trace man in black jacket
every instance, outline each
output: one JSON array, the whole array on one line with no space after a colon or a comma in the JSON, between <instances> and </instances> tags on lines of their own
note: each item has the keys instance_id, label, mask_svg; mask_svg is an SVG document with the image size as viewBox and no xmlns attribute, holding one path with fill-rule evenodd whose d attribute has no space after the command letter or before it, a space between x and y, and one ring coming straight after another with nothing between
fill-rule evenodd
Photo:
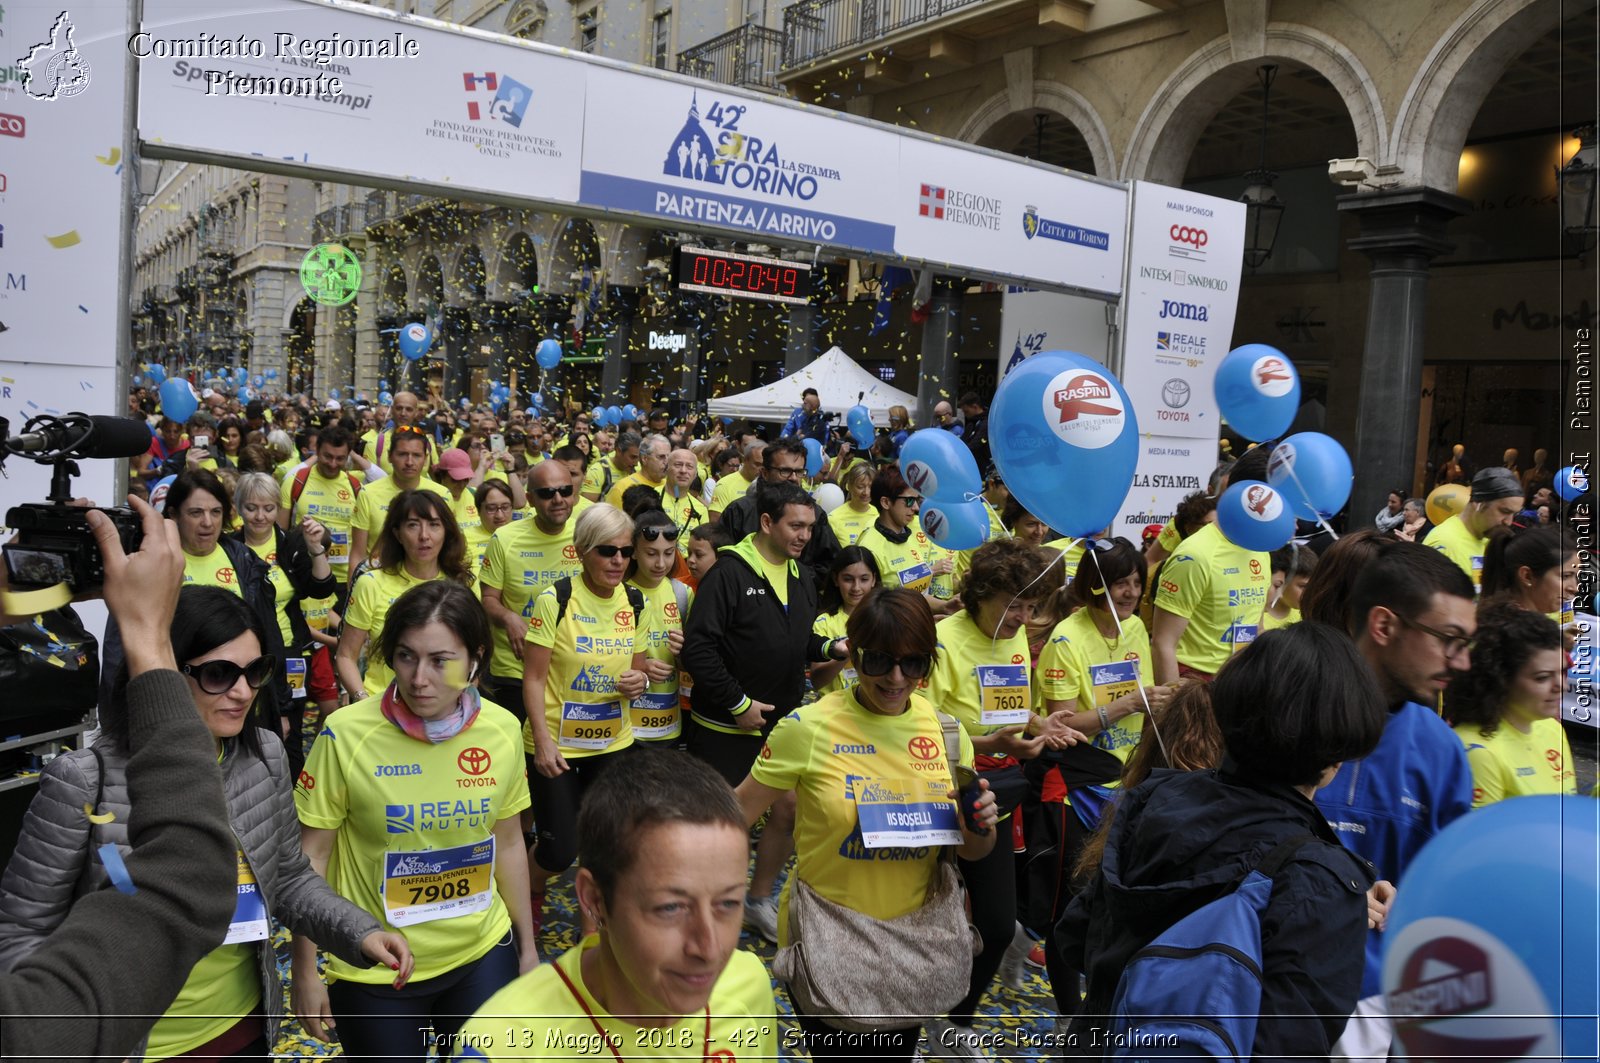
<instances>
[{"instance_id":1,"label":"man in black jacket","mask_svg":"<svg viewBox=\"0 0 1600 1063\"><path fill-rule=\"evenodd\" d=\"M785 436L766 446L763 453L761 471L752 491L730 503L722 513L721 522L736 544L758 529L759 515L759 496L771 486L779 484L798 485L805 474L807 452L800 437ZM798 558L803 571L809 571L812 584L820 589L839 546L825 513L806 496L813 509L813 529L810 537Z\"/></svg>"},{"instance_id":2,"label":"man in black jacket","mask_svg":"<svg viewBox=\"0 0 1600 1063\"><path fill-rule=\"evenodd\" d=\"M694 679L690 705L694 722L688 741L688 751L713 765L733 786L744 780L778 718L799 705L805 690L805 668L809 662L849 657L845 640L826 640L812 632L819 602L813 581L798 562L817 525L815 503L796 485L779 482L760 485L758 529L719 553L719 560L701 582L687 621L680 661ZM771 898L773 883L792 847L793 795L775 804L758 848L750 896L746 902L747 920L764 936L776 943L776 907Z\"/></svg>"}]
</instances>

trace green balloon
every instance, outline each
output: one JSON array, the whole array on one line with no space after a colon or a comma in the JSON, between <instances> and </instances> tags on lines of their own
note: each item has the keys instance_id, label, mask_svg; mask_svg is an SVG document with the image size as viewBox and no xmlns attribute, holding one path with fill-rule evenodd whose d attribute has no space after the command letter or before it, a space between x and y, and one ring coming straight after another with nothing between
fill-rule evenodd
<instances>
[{"instance_id":1,"label":"green balloon","mask_svg":"<svg viewBox=\"0 0 1600 1063\"><path fill-rule=\"evenodd\" d=\"M300 269L300 278L305 292L313 301L323 305L336 306L346 304L354 299L361 285L362 269L359 259L344 245L336 243L323 243L313 247L303 258Z\"/></svg>"}]
</instances>

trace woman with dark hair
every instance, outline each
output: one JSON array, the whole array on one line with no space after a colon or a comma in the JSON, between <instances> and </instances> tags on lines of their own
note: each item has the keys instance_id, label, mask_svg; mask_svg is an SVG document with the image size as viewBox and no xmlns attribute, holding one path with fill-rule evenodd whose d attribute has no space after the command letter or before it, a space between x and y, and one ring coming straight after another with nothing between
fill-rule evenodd
<instances>
[{"instance_id":1,"label":"woman with dark hair","mask_svg":"<svg viewBox=\"0 0 1600 1063\"><path fill-rule=\"evenodd\" d=\"M1237 1049L1252 1058L1326 1057L1358 1001L1365 958L1370 869L1346 851L1311 798L1344 761L1368 755L1382 736L1387 712L1372 671L1346 635L1324 624L1306 622L1263 634L1222 666L1209 690L1226 755L1217 771L1160 771L1120 796L1099 867L1056 928L1062 954L1088 974L1088 992L1070 1030L1079 1049L1106 1045L1115 991L1130 958L1166 928L1220 895L1280 844L1299 842L1275 878L1262 924L1261 999L1254 1043Z\"/></svg>"},{"instance_id":2,"label":"woman with dark hair","mask_svg":"<svg viewBox=\"0 0 1600 1063\"><path fill-rule=\"evenodd\" d=\"M835 556L830 566L826 581L819 595L819 611L812 630L824 639L839 639L845 637L849 617L855 609L880 583L874 555L860 546L845 546ZM812 688L820 696L847 689L858 682L858 675L847 660L812 662L809 668Z\"/></svg>"},{"instance_id":3,"label":"woman with dark hair","mask_svg":"<svg viewBox=\"0 0 1600 1063\"><path fill-rule=\"evenodd\" d=\"M1566 666L1561 631L1555 622L1510 600L1480 606L1469 672L1457 673L1445 695L1445 713L1465 747L1473 778L1474 809L1510 797L1534 794L1576 794L1576 784L1571 749L1559 718Z\"/></svg>"},{"instance_id":4,"label":"woman with dark hair","mask_svg":"<svg viewBox=\"0 0 1600 1063\"><path fill-rule=\"evenodd\" d=\"M290 795L290 773L283 747L268 731L257 728L257 697L278 669L272 655L262 653L265 628L256 614L236 595L215 587L184 587L170 631L175 658L187 679L196 710L216 741L233 832L238 841L238 894L227 938L196 964L174 1003L152 1028L142 1058L268 1059L280 1032L283 987L269 937L269 916L326 942L352 969L382 962L384 980L404 982L412 961L406 940L338 896L313 872L301 850ZM100 712L101 734L92 747L60 756L47 770L68 792L47 787L32 807L6 875L0 907L0 965L8 968L35 949L81 897L111 885L118 873L98 855L107 844L126 854L131 808L127 776L130 741L124 666Z\"/></svg>"},{"instance_id":5,"label":"woman with dark hair","mask_svg":"<svg viewBox=\"0 0 1600 1063\"><path fill-rule=\"evenodd\" d=\"M218 457L227 459L227 464L238 466L242 448L245 442L246 425L240 418L229 416L220 420L216 427L217 437L215 443Z\"/></svg>"},{"instance_id":6,"label":"woman with dark hair","mask_svg":"<svg viewBox=\"0 0 1600 1063\"><path fill-rule=\"evenodd\" d=\"M475 586L475 576L467 558L465 539L457 527L448 498L428 490L403 491L391 501L373 554L375 565L357 578L352 588L335 659L339 678L352 699L382 694L393 678L385 662L369 656L364 677L359 662L368 642L380 640L386 614L394 602L409 589L426 581L448 579L470 588Z\"/></svg>"},{"instance_id":7,"label":"woman with dark hair","mask_svg":"<svg viewBox=\"0 0 1600 1063\"><path fill-rule=\"evenodd\" d=\"M1558 619L1564 603L1575 598L1579 590L1579 562L1575 543L1560 526L1551 524L1525 529L1501 526L1490 529L1484 560L1482 597L1485 602L1494 597L1503 596L1521 608Z\"/></svg>"},{"instance_id":8,"label":"woman with dark hair","mask_svg":"<svg viewBox=\"0 0 1600 1063\"><path fill-rule=\"evenodd\" d=\"M1042 546L1050 529L1045 522L1028 511L1013 495L1007 501L1001 515L1002 522L1012 537L1016 538L1032 546Z\"/></svg>"},{"instance_id":9,"label":"woman with dark hair","mask_svg":"<svg viewBox=\"0 0 1600 1063\"><path fill-rule=\"evenodd\" d=\"M575 886L578 907L589 915L597 930L555 960L517 979L485 1003L460 1031L458 1058L503 1061L551 1058L550 1044L591 1044L598 1030L622 1057L699 1062L721 1052L751 1061L778 1059L778 1031L771 980L758 956L739 947L747 855L745 816L727 783L706 763L676 752L651 748L632 757L628 771L609 774L592 789L579 816L579 864Z\"/></svg>"},{"instance_id":10,"label":"woman with dark hair","mask_svg":"<svg viewBox=\"0 0 1600 1063\"><path fill-rule=\"evenodd\" d=\"M1302 620L1327 624L1344 632L1350 632L1349 600L1358 575L1374 559L1396 540L1387 537L1372 529L1362 529L1344 535L1319 554L1317 564L1301 596L1300 607Z\"/></svg>"},{"instance_id":11,"label":"woman with dark hair","mask_svg":"<svg viewBox=\"0 0 1600 1063\"><path fill-rule=\"evenodd\" d=\"M1010 817L1026 789L1021 762L1034 759L1047 749L1059 749L1087 739L1066 725L1066 716L1047 717L1035 714L1030 654L1025 627L1037 602L1051 591L1045 552L1018 539L1000 539L976 548L960 594L961 608L937 623L939 656L927 680L928 700L960 721L977 754L976 768L1001 796L1002 832L1011 833ZM968 994L950 1013L949 1021L936 1017L929 1033L943 1044L958 1045L972 1055L979 1045L971 1030L978 1003L1011 947L1025 954L1033 944L1016 918L1015 859L1010 846L998 846L979 861L960 861L960 870L972 899L973 916L984 946L974 963Z\"/></svg>"},{"instance_id":12,"label":"woman with dark hair","mask_svg":"<svg viewBox=\"0 0 1600 1063\"><path fill-rule=\"evenodd\" d=\"M520 820L530 801L520 753L519 725L510 712L480 697L476 686L491 647L488 621L475 595L453 580L438 580L413 586L394 601L375 648L393 679L383 692L346 707L327 722L295 790L302 844L316 871L372 918L405 935L419 958L412 982L391 987L385 974L329 959L326 988L317 972L317 942L297 937L294 952L293 1006L308 1035L327 1042L336 1029L345 1053L356 1058L423 1060L429 1040L418 1031L432 1021L434 1037L447 1046L460 1023L501 987L538 964Z\"/></svg>"},{"instance_id":13,"label":"woman with dark hair","mask_svg":"<svg viewBox=\"0 0 1600 1063\"><path fill-rule=\"evenodd\" d=\"M887 465L877 471L870 486L870 501L877 511L875 522L858 536L855 543L873 553L882 584L888 588L900 587L923 593L937 616L946 614L958 604L955 599L943 600L933 598L930 594L934 577L953 571L955 561L951 556L935 559L935 548L923 532L917 519L923 499L921 493L907 484L897 465Z\"/></svg>"},{"instance_id":14,"label":"woman with dark hair","mask_svg":"<svg viewBox=\"0 0 1600 1063\"><path fill-rule=\"evenodd\" d=\"M643 596L644 606L637 629L644 648L644 670L649 682L644 693L630 700L630 718L635 739L654 742L676 742L682 734L678 656L683 646L683 626L692 599L688 586L671 577L679 562L678 540L687 536L685 530L660 508L642 510L635 518L633 540L634 556L628 567L626 582Z\"/></svg>"},{"instance_id":15,"label":"woman with dark hair","mask_svg":"<svg viewBox=\"0 0 1600 1063\"><path fill-rule=\"evenodd\" d=\"M475 571L480 571L484 565L484 556L489 542L495 531L510 524L523 507L517 504L511 484L503 480L492 479L483 481L474 491L474 501L481 523L481 541L472 543L474 555L471 559Z\"/></svg>"},{"instance_id":16,"label":"woman with dark hair","mask_svg":"<svg viewBox=\"0 0 1600 1063\"><path fill-rule=\"evenodd\" d=\"M948 764L944 730L930 700L917 691L918 683L931 674L940 651L932 614L922 596L904 588L873 591L852 613L846 627L851 663L861 679L856 686L829 694L782 717L737 792L747 825L753 825L785 792L796 792L794 837L797 865L783 888L778 925L781 946L794 941L788 909L797 879L823 898L875 919L894 919L916 911L939 878L940 846L913 842L879 845L866 842L849 779L879 779L914 790L923 805L942 807L954 766ZM824 1015L798 1015L812 1059L912 1059L921 1023L874 1032L870 1048L845 1035ZM974 827L962 817L957 855L978 862L994 850L1012 859L1007 847L996 845L994 798L981 780ZM960 764L971 767L974 746L962 730L958 755ZM807 964L828 963L827 956L809 955ZM966 962L963 956L950 956L950 963Z\"/></svg>"}]
</instances>

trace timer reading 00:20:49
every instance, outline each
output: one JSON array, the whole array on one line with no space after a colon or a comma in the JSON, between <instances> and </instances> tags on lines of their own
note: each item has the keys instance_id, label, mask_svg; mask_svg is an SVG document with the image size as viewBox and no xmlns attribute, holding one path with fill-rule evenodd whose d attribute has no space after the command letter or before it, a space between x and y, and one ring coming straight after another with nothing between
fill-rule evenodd
<instances>
[{"instance_id":1,"label":"timer reading 00:20:49","mask_svg":"<svg viewBox=\"0 0 1600 1063\"><path fill-rule=\"evenodd\" d=\"M689 247L679 248L676 261L675 284L678 289L799 305L809 303L809 265L764 257Z\"/></svg>"}]
</instances>

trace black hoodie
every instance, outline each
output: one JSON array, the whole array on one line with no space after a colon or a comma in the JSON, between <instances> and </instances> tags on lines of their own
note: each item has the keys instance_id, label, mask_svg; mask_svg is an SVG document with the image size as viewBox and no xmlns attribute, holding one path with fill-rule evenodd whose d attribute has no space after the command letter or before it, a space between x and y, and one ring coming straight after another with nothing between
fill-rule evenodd
<instances>
[{"instance_id":1,"label":"black hoodie","mask_svg":"<svg viewBox=\"0 0 1600 1063\"><path fill-rule=\"evenodd\" d=\"M1359 999L1367 934L1365 893L1374 880L1369 867L1342 846L1312 801L1290 787L1253 783L1225 766L1221 770L1189 773L1161 769L1119 799L1100 871L1072 902L1055 931L1065 958L1088 975L1088 989L1081 1014L1071 1025L1077 1044L1066 1053L1098 1057L1105 1042L1108 1016L1123 968L1131 956L1178 920L1230 890L1251 866L1280 842L1310 832L1322 842L1307 842L1275 878L1271 899L1262 919L1263 989L1253 1060L1327 1056Z\"/></svg>"}]
</instances>

